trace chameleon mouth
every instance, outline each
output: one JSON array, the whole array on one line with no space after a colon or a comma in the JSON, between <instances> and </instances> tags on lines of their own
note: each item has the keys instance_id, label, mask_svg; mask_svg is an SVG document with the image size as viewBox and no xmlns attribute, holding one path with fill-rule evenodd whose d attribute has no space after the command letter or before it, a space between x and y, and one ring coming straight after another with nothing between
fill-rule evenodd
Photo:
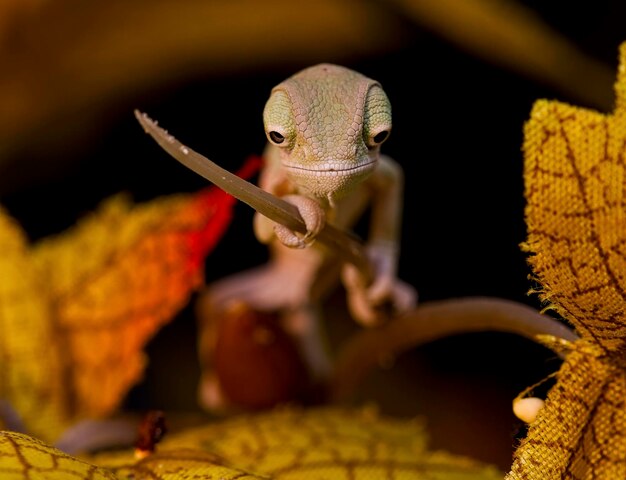
<instances>
[{"instance_id":1,"label":"chameleon mouth","mask_svg":"<svg viewBox=\"0 0 626 480\"><path fill-rule=\"evenodd\" d=\"M368 158L356 165L352 162L345 162L335 161L315 163L313 167L283 163L287 176L303 192L316 197L337 199L343 196L371 174L378 161Z\"/></svg>"},{"instance_id":2,"label":"chameleon mouth","mask_svg":"<svg viewBox=\"0 0 626 480\"><path fill-rule=\"evenodd\" d=\"M376 162L374 159L365 163L360 164L356 166L352 166L347 168L342 168L341 164L320 166L319 168L307 168L295 165L285 164L284 166L290 170L302 172L310 172L316 175L335 177L337 176L352 175L366 171L372 168Z\"/></svg>"}]
</instances>

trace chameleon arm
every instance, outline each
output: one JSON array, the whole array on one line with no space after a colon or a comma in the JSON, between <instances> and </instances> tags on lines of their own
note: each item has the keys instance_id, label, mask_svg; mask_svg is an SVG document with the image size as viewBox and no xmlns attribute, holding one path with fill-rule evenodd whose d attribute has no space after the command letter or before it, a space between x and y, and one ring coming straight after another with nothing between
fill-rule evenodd
<instances>
[{"instance_id":1,"label":"chameleon arm","mask_svg":"<svg viewBox=\"0 0 626 480\"><path fill-rule=\"evenodd\" d=\"M298 195L295 187L288 179L284 169L281 165L277 149L268 144L264 153L265 164L259 179L259 187L264 190L290 203L296 207L306 226L307 233L303 237L298 235L292 230L284 225L273 222L257 212L253 221L254 232L259 242L267 244L274 238L278 238L281 243L291 248L303 248L309 245L308 239L313 240L324 226L326 218L325 213L317 200L303 196Z\"/></svg>"},{"instance_id":2,"label":"chameleon arm","mask_svg":"<svg viewBox=\"0 0 626 480\"><path fill-rule=\"evenodd\" d=\"M275 147L268 145L263 153L264 165L260 173L259 178L258 185L261 189L279 197L289 194L294 193L287 179L283 169L281 168L277 150ZM274 237L274 222L257 211L254 215L253 220L253 227L255 235L259 242L267 245Z\"/></svg>"},{"instance_id":3,"label":"chameleon arm","mask_svg":"<svg viewBox=\"0 0 626 480\"><path fill-rule=\"evenodd\" d=\"M386 303L390 304L396 314L400 314L413 308L417 301L417 293L413 287L397 279L397 268L399 252L399 241L402 217L404 177L401 167L389 157L381 156L377 168L367 183L370 193L372 208L369 234L366 250L374 271L374 278L371 284L364 282L352 266L346 265L342 274L342 279L348 293L348 301L352 314L360 323L370 326L378 324L385 320L388 313L379 307Z\"/></svg>"},{"instance_id":4,"label":"chameleon arm","mask_svg":"<svg viewBox=\"0 0 626 480\"><path fill-rule=\"evenodd\" d=\"M372 185L375 190L372 196L372 213L369 236L366 247L374 268L376 277L369 290L369 296L374 303L382 302L391 295L393 284L396 280L399 251L399 242L402 218L404 178L401 167L389 157L380 156L379 165L372 180ZM401 311L413 307L415 302L411 302L407 305L403 305Z\"/></svg>"},{"instance_id":5,"label":"chameleon arm","mask_svg":"<svg viewBox=\"0 0 626 480\"><path fill-rule=\"evenodd\" d=\"M492 331L516 334L535 341L538 335L547 335L573 342L578 338L574 332L557 320L521 303L502 299L486 297L467 297L422 303L420 307L378 328L362 330L344 345L338 354L330 387L330 394L333 401L345 400L356 390L367 374L379 364L381 360L395 357L404 352L421 345L448 336L479 332Z\"/></svg>"},{"instance_id":6,"label":"chameleon arm","mask_svg":"<svg viewBox=\"0 0 626 480\"><path fill-rule=\"evenodd\" d=\"M401 167L389 157L381 156L378 167L371 180L372 186L374 190L372 202L372 214L368 244L389 246L394 252L394 259L397 263L397 256L402 218L404 179Z\"/></svg>"}]
</instances>

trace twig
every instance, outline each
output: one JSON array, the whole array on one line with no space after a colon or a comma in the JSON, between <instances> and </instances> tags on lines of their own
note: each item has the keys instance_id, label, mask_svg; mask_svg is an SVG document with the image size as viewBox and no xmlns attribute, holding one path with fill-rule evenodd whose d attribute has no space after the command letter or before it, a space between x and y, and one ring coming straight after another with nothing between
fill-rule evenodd
<instances>
[{"instance_id":1,"label":"twig","mask_svg":"<svg viewBox=\"0 0 626 480\"><path fill-rule=\"evenodd\" d=\"M447 336L488 331L516 334L535 341L542 335L548 335L572 342L578 339L577 335L561 322L519 302L491 297L468 297L427 302L423 303L415 309L374 330L362 330L347 342L339 352L330 386L331 399L338 402L348 398L363 380L365 376L379 364L382 359L393 358L410 349ZM562 352L555 352L561 356Z\"/></svg>"},{"instance_id":2,"label":"twig","mask_svg":"<svg viewBox=\"0 0 626 480\"><path fill-rule=\"evenodd\" d=\"M184 145L162 128L146 114L135 109L135 116L146 132L167 152L178 161L234 197L250 206L263 215L274 221L286 226L292 230L301 233L306 233L306 226L295 206L280 199L222 168L204 156ZM329 247L346 261L356 266L368 284L373 278L370 264L364 252L363 246L355 238L331 225L326 224L315 239Z\"/></svg>"}]
</instances>

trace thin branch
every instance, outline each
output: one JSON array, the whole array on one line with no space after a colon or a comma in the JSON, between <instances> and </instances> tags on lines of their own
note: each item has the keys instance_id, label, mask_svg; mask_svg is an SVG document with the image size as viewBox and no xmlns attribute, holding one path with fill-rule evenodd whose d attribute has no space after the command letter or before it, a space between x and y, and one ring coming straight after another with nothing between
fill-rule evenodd
<instances>
[{"instance_id":1,"label":"thin branch","mask_svg":"<svg viewBox=\"0 0 626 480\"><path fill-rule=\"evenodd\" d=\"M292 230L301 233L306 233L307 229L296 207L265 191L222 168L204 156L184 145L162 128L146 114L135 110L135 116L144 129L164 150L181 163L239 200L247 204L263 215L276 222L286 226ZM344 261L354 264L358 269L369 284L373 278L370 264L360 243L350 235L326 223L322 231L317 235L316 240L324 244L340 255Z\"/></svg>"},{"instance_id":2,"label":"thin branch","mask_svg":"<svg viewBox=\"0 0 626 480\"><path fill-rule=\"evenodd\" d=\"M503 299L487 297L469 297L427 302L406 314L378 328L360 331L341 348L335 366L335 370L330 386L331 399L337 402L347 399L370 372L384 359L393 358L408 350L438 339L453 335L490 331L516 334L534 341L540 341L540 336L547 335L572 342L578 339L577 335L560 321L521 303ZM556 352L560 357L563 352Z\"/></svg>"}]
</instances>

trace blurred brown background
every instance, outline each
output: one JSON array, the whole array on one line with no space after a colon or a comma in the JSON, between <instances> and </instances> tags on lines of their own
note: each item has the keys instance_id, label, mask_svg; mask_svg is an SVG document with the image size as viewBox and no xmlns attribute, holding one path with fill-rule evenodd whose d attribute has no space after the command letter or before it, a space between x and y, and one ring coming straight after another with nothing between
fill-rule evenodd
<instances>
[{"instance_id":1,"label":"blurred brown background","mask_svg":"<svg viewBox=\"0 0 626 480\"><path fill-rule=\"evenodd\" d=\"M20 221L33 240L64 230L110 194L130 190L138 202L166 194L200 189L206 182L162 153L135 122L133 108L143 109L184 142L233 171L251 154L260 154L265 142L260 115L271 87L298 70L318 62L340 63L381 81L394 107L394 132L383 151L404 164L407 181L400 275L418 288L422 301L472 295L499 296L539 307L536 297L527 297L529 271L519 245L525 238L522 162L522 127L536 98L552 98L607 112L611 111L618 45L626 39L626 4L618 0L574 3L563 0L410 0L376 1L324 0L302 3L287 1L112 0L84 2L77 0L3 0L0 4L0 202ZM373 373L354 401L375 400L388 414L426 416L435 446L507 467L514 443L524 429L511 413L510 401L521 390L558 368L559 362L544 348L503 334L484 333L443 340L402 355L391 367ZM173 411L196 412L195 387L198 371L194 348L195 323L190 306L148 346L151 363L144 382L129 394L128 409L162 408ZM252 237L250 208L238 204L236 218L223 242L207 261L208 280L264 262L267 253ZM340 291L329 304L329 334L334 346L357 330L346 316Z\"/></svg>"}]
</instances>

